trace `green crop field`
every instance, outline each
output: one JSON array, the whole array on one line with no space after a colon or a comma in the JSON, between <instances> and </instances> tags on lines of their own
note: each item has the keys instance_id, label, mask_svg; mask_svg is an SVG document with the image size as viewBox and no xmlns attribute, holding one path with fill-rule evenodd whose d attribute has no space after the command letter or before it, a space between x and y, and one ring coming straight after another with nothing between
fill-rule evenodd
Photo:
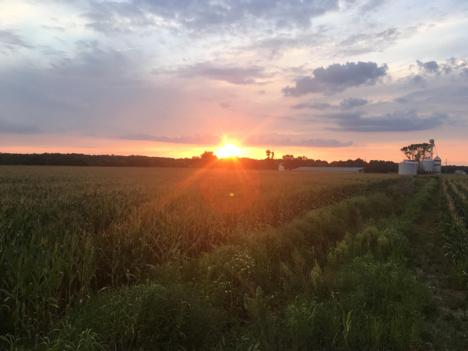
<instances>
[{"instance_id":1,"label":"green crop field","mask_svg":"<svg viewBox=\"0 0 468 351\"><path fill-rule=\"evenodd\" d=\"M418 177L360 174L309 174L290 172L203 169L56 167L0 167L0 350L467 350L468 340L468 178L462 176Z\"/></svg>"}]
</instances>

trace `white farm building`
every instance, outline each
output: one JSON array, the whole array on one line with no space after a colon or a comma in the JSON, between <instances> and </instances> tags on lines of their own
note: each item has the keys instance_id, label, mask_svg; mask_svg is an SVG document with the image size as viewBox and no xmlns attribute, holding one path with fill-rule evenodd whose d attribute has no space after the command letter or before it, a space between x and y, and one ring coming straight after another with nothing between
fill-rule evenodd
<instances>
[{"instance_id":1,"label":"white farm building","mask_svg":"<svg viewBox=\"0 0 468 351\"><path fill-rule=\"evenodd\" d=\"M298 172L306 172L325 173L362 173L363 171L363 167L311 167L303 166L305 167L300 167L293 169L293 171Z\"/></svg>"},{"instance_id":2,"label":"white farm building","mask_svg":"<svg viewBox=\"0 0 468 351\"><path fill-rule=\"evenodd\" d=\"M401 149L407 158L407 159L399 163L398 174L403 175L415 175L419 173L430 174L441 174L442 162L440 156L433 157L435 146L434 139L430 139L429 143L412 144Z\"/></svg>"}]
</instances>

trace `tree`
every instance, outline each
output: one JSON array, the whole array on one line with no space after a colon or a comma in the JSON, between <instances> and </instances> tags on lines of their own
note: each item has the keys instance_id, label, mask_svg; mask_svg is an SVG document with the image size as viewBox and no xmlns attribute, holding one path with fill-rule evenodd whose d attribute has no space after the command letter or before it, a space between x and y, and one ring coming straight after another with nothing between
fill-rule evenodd
<instances>
[{"instance_id":1,"label":"tree","mask_svg":"<svg viewBox=\"0 0 468 351\"><path fill-rule=\"evenodd\" d=\"M427 143L423 143L411 144L402 148L401 149L401 150L409 160L414 160L418 161L422 159L425 159L432 158L433 151L434 145L434 140L432 139Z\"/></svg>"},{"instance_id":2,"label":"tree","mask_svg":"<svg viewBox=\"0 0 468 351\"><path fill-rule=\"evenodd\" d=\"M271 156L272 152L271 150L267 149L266 152L266 159L269 160Z\"/></svg>"},{"instance_id":3,"label":"tree","mask_svg":"<svg viewBox=\"0 0 468 351\"><path fill-rule=\"evenodd\" d=\"M294 168L295 168L296 164L295 160L294 155L288 154L284 155L283 154L282 160L283 158L283 162L282 162L285 168L285 169L290 170Z\"/></svg>"},{"instance_id":4,"label":"tree","mask_svg":"<svg viewBox=\"0 0 468 351\"><path fill-rule=\"evenodd\" d=\"M200 157L201 159L202 160L206 162L209 162L217 160L217 158L212 151L206 151L205 152L204 151Z\"/></svg>"}]
</instances>

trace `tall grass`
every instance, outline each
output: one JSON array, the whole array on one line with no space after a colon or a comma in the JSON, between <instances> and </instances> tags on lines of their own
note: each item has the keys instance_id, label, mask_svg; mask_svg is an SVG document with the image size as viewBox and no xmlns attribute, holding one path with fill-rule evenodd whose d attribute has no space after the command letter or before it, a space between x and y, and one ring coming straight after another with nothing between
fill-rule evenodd
<instances>
[{"instance_id":1,"label":"tall grass","mask_svg":"<svg viewBox=\"0 0 468 351\"><path fill-rule=\"evenodd\" d=\"M468 184L467 180L463 178L454 177L445 181L443 189L443 206L450 209L442 214L441 219L445 225L444 246L444 250L446 255L450 260L454 268L451 278L452 282L459 288L468 290L468 199L465 195ZM468 296L466 302L468 305Z\"/></svg>"},{"instance_id":2,"label":"tall grass","mask_svg":"<svg viewBox=\"0 0 468 351\"><path fill-rule=\"evenodd\" d=\"M11 335L4 340L21 340L30 345L38 345L55 321L82 305L87 305L99 291L144 283L161 272L161 264L168 263L172 270L179 271L180 262L203 254L225 244L236 245L244 233L261 233L285 223L313 208L318 208L355 194L369 194L377 189L389 187L394 181L393 177L340 175L329 176L268 172L178 170L87 168L2 167L0 175L0 279L0 335ZM80 336L87 342L97 341L95 334L83 330Z\"/></svg>"},{"instance_id":3,"label":"tall grass","mask_svg":"<svg viewBox=\"0 0 468 351\"><path fill-rule=\"evenodd\" d=\"M239 233L230 242L200 256L167 262L154 270L147 283L126 288L110 289L92 297L90 301L70 311L44 343L46 349L73 347L80 343L97 343L96 347L111 350L167 349L230 349L234 350L331 349L345 350L358 349L380 350L413 348L419 339L418 323L424 303L425 293L406 264L407 245L405 228L417 219L433 189L434 183L425 179L418 181L406 178L397 182L379 185L380 191L372 190L373 194L359 195L309 212L289 223L260 231L244 231Z\"/></svg>"}]
</instances>

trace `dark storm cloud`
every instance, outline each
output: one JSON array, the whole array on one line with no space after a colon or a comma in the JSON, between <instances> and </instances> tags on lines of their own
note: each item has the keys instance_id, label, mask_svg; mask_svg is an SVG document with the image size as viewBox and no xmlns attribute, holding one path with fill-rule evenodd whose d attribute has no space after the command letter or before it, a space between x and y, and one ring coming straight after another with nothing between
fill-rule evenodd
<instances>
[{"instance_id":1,"label":"dark storm cloud","mask_svg":"<svg viewBox=\"0 0 468 351\"><path fill-rule=\"evenodd\" d=\"M366 116L359 113L347 113L333 114L326 116L338 126L331 129L336 129L345 131L362 132L405 132L427 130L440 126L449 120L447 114L435 113L428 115L421 115L414 111L401 111L380 115L370 116Z\"/></svg>"},{"instance_id":2,"label":"dark storm cloud","mask_svg":"<svg viewBox=\"0 0 468 351\"><path fill-rule=\"evenodd\" d=\"M191 77L196 76L205 77L209 79L223 81L228 83L241 85L258 83L258 79L264 78L266 75L262 67L254 66L240 67L232 66L223 66L210 63L203 63L199 64L193 65L179 71L179 74L184 77Z\"/></svg>"},{"instance_id":3,"label":"dark storm cloud","mask_svg":"<svg viewBox=\"0 0 468 351\"><path fill-rule=\"evenodd\" d=\"M297 79L294 87L287 86L283 90L284 96L298 96L310 93L332 93L342 91L348 88L365 84L372 85L376 83L378 79L386 75L388 67L386 64L379 66L373 62L349 62L345 64L334 64L325 68L321 67L313 70L313 77L305 76Z\"/></svg>"},{"instance_id":4,"label":"dark storm cloud","mask_svg":"<svg viewBox=\"0 0 468 351\"><path fill-rule=\"evenodd\" d=\"M265 25L266 27L279 28L304 27L309 26L311 19L324 13L338 8L338 0L292 0L288 1L278 0L254 0L246 1L230 0L210 1L188 0L136 0L128 2L103 2L93 1L90 9L84 14L90 21L90 26L97 30L109 33L114 31L119 32L126 30L131 30L140 26L161 25L161 18L165 25L180 26L193 30L206 30L214 28L237 29L245 29L246 25L258 26Z\"/></svg>"}]
</instances>

